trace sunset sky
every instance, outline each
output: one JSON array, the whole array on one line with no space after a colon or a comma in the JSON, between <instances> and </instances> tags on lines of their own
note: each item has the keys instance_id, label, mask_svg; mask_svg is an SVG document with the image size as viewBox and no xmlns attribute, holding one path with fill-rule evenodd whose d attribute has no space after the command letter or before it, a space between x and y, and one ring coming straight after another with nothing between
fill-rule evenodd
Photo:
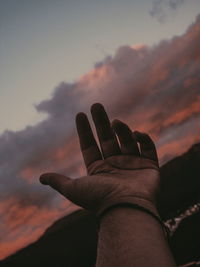
<instances>
[{"instance_id":1,"label":"sunset sky","mask_svg":"<svg viewBox=\"0 0 200 267\"><path fill-rule=\"evenodd\" d=\"M143 44L150 45L155 44L163 39L182 34L195 19L196 15L200 12L200 0L170 1L180 3L175 10L168 4L169 0L165 0L156 10L154 18L150 14L153 9L153 3L161 1L143 0L103 0L99 1L93 0L24 0L0 0L0 84L0 133L6 129L15 130L23 129L27 125L31 125L42 120L43 116L35 111L34 104L50 97L54 89L61 81L72 82L93 68L94 64L109 55L113 55L119 46Z\"/></svg>"},{"instance_id":2,"label":"sunset sky","mask_svg":"<svg viewBox=\"0 0 200 267\"><path fill-rule=\"evenodd\" d=\"M37 239L50 223L74 207L50 189L39 184L38 177L42 172L56 171L76 177L83 174L84 170L75 132L74 118L77 112L82 111L89 112L90 105L94 102L100 102L105 105L112 119L117 117L126 121L133 128L150 133L156 142L161 164L185 151L193 144L200 141L200 0L100 0L78 0L74 1L62 0L0 0L0 139L0 232L4 234L0 239L0 259Z\"/></svg>"}]
</instances>

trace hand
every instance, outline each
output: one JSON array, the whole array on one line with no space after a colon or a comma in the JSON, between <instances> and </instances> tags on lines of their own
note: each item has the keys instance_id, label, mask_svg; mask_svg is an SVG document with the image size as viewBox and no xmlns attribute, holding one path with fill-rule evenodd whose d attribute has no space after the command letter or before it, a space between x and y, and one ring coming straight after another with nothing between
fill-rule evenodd
<instances>
[{"instance_id":1,"label":"hand","mask_svg":"<svg viewBox=\"0 0 200 267\"><path fill-rule=\"evenodd\" d=\"M99 214L108 207L114 204L126 202L141 203L145 203L145 205L150 207L155 205L156 196L159 186L160 177L157 156L155 146L153 142L148 135L137 132L132 133L129 127L119 120L115 120L111 126L106 112L101 104L94 104L91 109L93 119L96 129L101 149L100 150L93 135L87 116L83 113L77 113L76 122L80 145L87 170L88 175L77 179L73 179L56 173L49 173L43 174L40 178L41 183L49 185L74 203L87 209Z\"/></svg>"}]
</instances>

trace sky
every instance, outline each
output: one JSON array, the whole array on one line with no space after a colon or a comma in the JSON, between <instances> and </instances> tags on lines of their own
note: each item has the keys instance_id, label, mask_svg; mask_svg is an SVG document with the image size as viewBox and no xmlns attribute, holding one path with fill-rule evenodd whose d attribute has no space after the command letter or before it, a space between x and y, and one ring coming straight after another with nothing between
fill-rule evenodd
<instances>
[{"instance_id":1,"label":"sky","mask_svg":"<svg viewBox=\"0 0 200 267\"><path fill-rule=\"evenodd\" d=\"M37 112L34 106L42 100L51 97L55 87L62 81L72 82L93 68L94 64L109 55L113 55L119 46L143 44L152 45L163 39L182 34L198 13L200 9L200 4L199 0L174 1L179 3L178 9L169 8L168 0L163 1L162 7L156 11L152 18L153 1L147 0L103 0L99 1L89 0L78 0L74 1L66 0L0 0L0 84L0 134L5 130L20 130L29 125L33 125L45 118L45 115Z\"/></svg>"},{"instance_id":2,"label":"sky","mask_svg":"<svg viewBox=\"0 0 200 267\"><path fill-rule=\"evenodd\" d=\"M98 1L80 0L75 1L59 0L55 1L49 0L0 0L0 123L0 232L4 233L0 245L1 259L38 238L50 223L73 209L73 205L50 189L39 184L38 178L42 172L55 171L77 177L85 173L79 150L74 120L76 113L80 111L89 112L90 105L96 101L104 104L112 119L116 117L126 121L131 127L149 133L156 142L161 164L185 151L193 144L200 141L200 74L200 0L157 0L153 1L107 0Z\"/></svg>"}]
</instances>

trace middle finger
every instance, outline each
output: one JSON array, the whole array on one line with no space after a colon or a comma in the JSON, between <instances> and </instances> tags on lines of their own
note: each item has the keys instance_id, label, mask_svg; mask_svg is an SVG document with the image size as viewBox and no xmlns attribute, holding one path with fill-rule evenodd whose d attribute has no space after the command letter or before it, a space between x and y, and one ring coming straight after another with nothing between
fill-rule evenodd
<instances>
[{"instance_id":1,"label":"middle finger","mask_svg":"<svg viewBox=\"0 0 200 267\"><path fill-rule=\"evenodd\" d=\"M101 104L97 103L91 106L91 112L96 129L100 144L103 156L106 158L115 155L121 154L120 148L115 134L112 128L111 127L109 119L106 112L104 108Z\"/></svg>"}]
</instances>

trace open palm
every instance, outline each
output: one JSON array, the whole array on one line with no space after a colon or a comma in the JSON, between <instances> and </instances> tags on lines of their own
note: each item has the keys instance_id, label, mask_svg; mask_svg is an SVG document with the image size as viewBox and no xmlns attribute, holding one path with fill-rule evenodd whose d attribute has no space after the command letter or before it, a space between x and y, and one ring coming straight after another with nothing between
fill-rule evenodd
<instances>
[{"instance_id":1,"label":"open palm","mask_svg":"<svg viewBox=\"0 0 200 267\"><path fill-rule=\"evenodd\" d=\"M76 121L77 128L81 149L87 170L88 175L77 179L72 179L66 176L54 173L48 173L44 174L40 177L40 181L51 186L77 205L99 214L108 207L118 203L129 202L140 203L144 201L146 206L150 206L155 204L155 199L159 186L159 172L157 156L155 146L150 137L146 134L136 132L132 132L128 126L119 120L115 120L111 125L102 104L94 104L91 109L93 119L96 129L100 145L99 148L93 134L87 116L83 113L77 114Z\"/></svg>"}]
</instances>

